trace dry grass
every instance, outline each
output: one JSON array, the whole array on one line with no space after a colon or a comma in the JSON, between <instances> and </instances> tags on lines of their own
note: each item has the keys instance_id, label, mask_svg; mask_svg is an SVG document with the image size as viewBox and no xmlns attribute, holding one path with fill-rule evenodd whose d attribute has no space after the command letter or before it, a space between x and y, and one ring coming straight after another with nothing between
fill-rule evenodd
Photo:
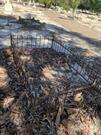
<instances>
[{"instance_id":1,"label":"dry grass","mask_svg":"<svg viewBox=\"0 0 101 135\"><path fill-rule=\"evenodd\" d=\"M55 78L52 74L52 68L50 66L46 66L48 67L43 68L43 72L41 73L47 78L45 79L54 80Z\"/></svg>"}]
</instances>

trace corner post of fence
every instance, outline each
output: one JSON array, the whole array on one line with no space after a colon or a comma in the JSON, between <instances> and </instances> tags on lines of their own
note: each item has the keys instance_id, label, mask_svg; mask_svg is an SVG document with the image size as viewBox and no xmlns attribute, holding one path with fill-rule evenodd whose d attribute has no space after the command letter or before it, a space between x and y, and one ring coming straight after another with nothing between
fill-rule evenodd
<instances>
[{"instance_id":1,"label":"corner post of fence","mask_svg":"<svg viewBox=\"0 0 101 135\"><path fill-rule=\"evenodd\" d=\"M13 43L12 34L10 34L10 48L13 53Z\"/></svg>"},{"instance_id":2,"label":"corner post of fence","mask_svg":"<svg viewBox=\"0 0 101 135\"><path fill-rule=\"evenodd\" d=\"M10 48L14 58L15 53L14 55L15 50L14 49L13 36L14 35L10 34Z\"/></svg>"},{"instance_id":3,"label":"corner post of fence","mask_svg":"<svg viewBox=\"0 0 101 135\"><path fill-rule=\"evenodd\" d=\"M51 48L53 48L55 38L55 34L53 32L52 35L52 40L51 38L52 42Z\"/></svg>"},{"instance_id":4,"label":"corner post of fence","mask_svg":"<svg viewBox=\"0 0 101 135\"><path fill-rule=\"evenodd\" d=\"M12 45L12 35L10 33L10 48Z\"/></svg>"}]
</instances>

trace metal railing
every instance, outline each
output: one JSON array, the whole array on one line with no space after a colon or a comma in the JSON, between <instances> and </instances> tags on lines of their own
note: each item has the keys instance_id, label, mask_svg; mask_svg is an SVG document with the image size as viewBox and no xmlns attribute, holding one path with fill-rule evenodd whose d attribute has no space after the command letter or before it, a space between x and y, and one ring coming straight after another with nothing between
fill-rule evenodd
<instances>
[{"instance_id":1,"label":"metal railing","mask_svg":"<svg viewBox=\"0 0 101 135\"><path fill-rule=\"evenodd\" d=\"M67 59L67 62L68 64L71 68L74 73L74 71L78 74L84 79L85 85L89 85L97 87L99 90L101 87L101 74L100 76L101 72L99 71L98 71L96 67L97 67L96 62L92 63L89 63L83 59L82 58L80 55L76 54L76 51L75 53L71 50L70 46L66 46L64 42L60 40L59 40L53 36L54 37L42 37L44 36L33 37L29 35L30 36L26 36L18 35L20 36L15 35L11 35L10 37L11 41L11 49L12 47L14 52L14 48L41 48L39 49L44 48L50 48L54 50L59 53L64 53ZM18 55L16 51L15 50L14 55L16 54L15 58Z\"/></svg>"}]
</instances>

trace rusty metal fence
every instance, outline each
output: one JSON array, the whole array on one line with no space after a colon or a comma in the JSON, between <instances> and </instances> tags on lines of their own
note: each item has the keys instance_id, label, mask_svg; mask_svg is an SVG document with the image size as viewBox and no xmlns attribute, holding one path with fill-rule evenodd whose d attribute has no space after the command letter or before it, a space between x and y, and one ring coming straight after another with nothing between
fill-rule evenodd
<instances>
[{"instance_id":1,"label":"rusty metal fence","mask_svg":"<svg viewBox=\"0 0 101 135\"><path fill-rule=\"evenodd\" d=\"M95 63L85 61L78 53L74 53L71 47L66 45L65 44L61 39L58 39L53 36L54 37L45 37L41 36L33 37L29 35L29 36L16 35L12 35L10 36L11 42L11 48L13 52L14 56L15 57L19 57L15 48L34 48L50 48L54 50L60 54L60 53L64 53L67 59L67 62L70 67L71 67L73 73L74 72L80 75L83 79L85 83L85 85L90 86L94 86L99 89L101 88L101 70L99 66L99 69L96 62L93 62Z\"/></svg>"}]
</instances>

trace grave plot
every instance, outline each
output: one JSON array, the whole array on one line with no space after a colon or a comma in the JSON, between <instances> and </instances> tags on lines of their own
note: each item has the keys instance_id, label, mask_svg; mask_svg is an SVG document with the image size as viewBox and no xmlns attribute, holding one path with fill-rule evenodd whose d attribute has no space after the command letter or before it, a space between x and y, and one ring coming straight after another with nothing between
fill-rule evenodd
<instances>
[{"instance_id":1,"label":"grave plot","mask_svg":"<svg viewBox=\"0 0 101 135\"><path fill-rule=\"evenodd\" d=\"M85 132L90 135L100 133L100 119L101 117L99 108L100 108L101 103L100 99L101 95L100 84L99 70L98 74L90 69L86 69L87 66L80 61L81 59L77 60L77 57L71 54L71 52L65 46L61 45L52 38L34 38L30 36L29 37L19 36L11 36L11 48L5 49L4 54L4 59L6 59L5 64L8 65L4 67L11 67L7 68L9 75L12 81L10 81L11 88L14 90L14 99L9 99L13 104L6 107L7 109L5 114L8 112L9 119L3 119L2 126L2 132L12 134L17 133L15 134L42 135L63 135L70 134L76 135L81 134L85 135ZM89 75L89 72L92 73L92 75ZM3 126L3 122L6 123Z\"/></svg>"},{"instance_id":2,"label":"grave plot","mask_svg":"<svg viewBox=\"0 0 101 135\"><path fill-rule=\"evenodd\" d=\"M43 71L41 70L46 70L50 72L50 74L54 76L54 80L55 82L56 80L55 78L62 77L66 78L64 79L65 81L69 79L73 84L75 86L80 86L84 85L87 86L95 84L96 86L96 87L100 88L100 76L101 78L100 69L100 64L94 61L95 62L91 62L86 60L81 56L75 53L76 52L76 48L75 50L70 47L66 46L62 43L58 41L51 37L48 38L44 37L37 37L39 38L31 37L30 35L26 37L20 36L12 36L11 39L13 56L16 58L17 57L21 63L19 64L22 65L26 68L27 66L26 72L31 69L33 69L33 72L32 72L34 75L34 68L35 68L41 72ZM38 69L36 68L37 66L38 68Z\"/></svg>"}]
</instances>

